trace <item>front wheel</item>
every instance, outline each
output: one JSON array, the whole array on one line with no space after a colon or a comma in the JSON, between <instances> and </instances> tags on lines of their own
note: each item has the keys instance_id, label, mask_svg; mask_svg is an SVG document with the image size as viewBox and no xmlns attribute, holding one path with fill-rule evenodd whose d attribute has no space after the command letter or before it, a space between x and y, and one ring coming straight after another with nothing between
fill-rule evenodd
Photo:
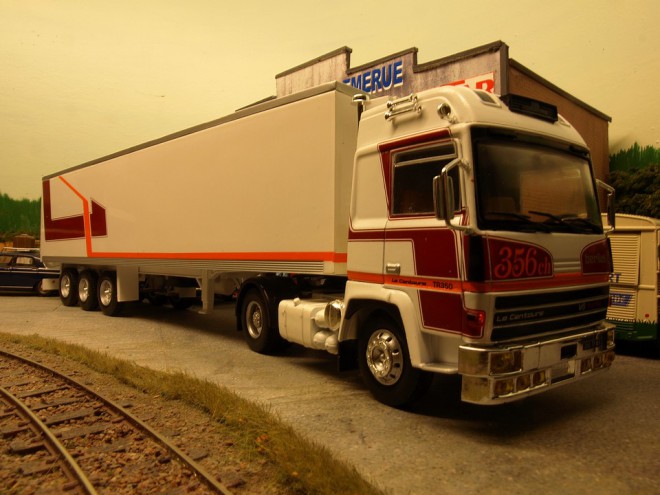
<instances>
[{"instance_id":1,"label":"front wheel","mask_svg":"<svg viewBox=\"0 0 660 495\"><path fill-rule=\"evenodd\" d=\"M116 275L114 274L106 274L101 277L98 284L98 303L104 315L109 316L116 316L120 315L123 309L123 303L118 302L117 295Z\"/></svg>"},{"instance_id":2,"label":"front wheel","mask_svg":"<svg viewBox=\"0 0 660 495\"><path fill-rule=\"evenodd\" d=\"M413 402L424 394L430 386L433 375L412 367L404 333L398 324L388 318L381 317L370 321L361 336L358 346L359 353L358 358L361 375L366 385L377 400L387 405L395 407L401 407Z\"/></svg>"},{"instance_id":3,"label":"front wheel","mask_svg":"<svg viewBox=\"0 0 660 495\"><path fill-rule=\"evenodd\" d=\"M272 328L267 305L265 299L258 290L253 289L248 292L243 301L241 315L244 336L249 347L254 351L263 354L270 354L276 351L282 341L282 339L277 328Z\"/></svg>"}]
</instances>

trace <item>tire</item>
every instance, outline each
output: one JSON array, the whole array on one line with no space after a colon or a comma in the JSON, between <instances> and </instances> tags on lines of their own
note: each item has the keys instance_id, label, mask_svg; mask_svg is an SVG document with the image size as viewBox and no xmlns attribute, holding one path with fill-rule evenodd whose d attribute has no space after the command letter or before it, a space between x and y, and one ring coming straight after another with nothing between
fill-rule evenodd
<instances>
[{"instance_id":1,"label":"tire","mask_svg":"<svg viewBox=\"0 0 660 495\"><path fill-rule=\"evenodd\" d=\"M261 354L271 354L278 350L283 340L281 337L277 328L273 328L265 299L258 290L252 289L246 295L243 301L241 312L243 334L247 343L251 350Z\"/></svg>"},{"instance_id":2,"label":"tire","mask_svg":"<svg viewBox=\"0 0 660 495\"><path fill-rule=\"evenodd\" d=\"M413 402L422 396L427 391L431 384L432 378L431 374L412 367L405 336L400 326L389 318L380 317L368 321L364 331L358 343L358 362L363 381L374 397L381 403L394 407L402 407Z\"/></svg>"},{"instance_id":3,"label":"tire","mask_svg":"<svg viewBox=\"0 0 660 495\"><path fill-rule=\"evenodd\" d=\"M195 303L195 299L191 298L182 298L178 296L168 296L168 301L172 308L176 310L185 310L191 307Z\"/></svg>"},{"instance_id":4,"label":"tire","mask_svg":"<svg viewBox=\"0 0 660 495\"><path fill-rule=\"evenodd\" d=\"M71 307L77 305L78 301L78 272L74 269L67 269L61 272L59 283L59 289L60 299L63 305Z\"/></svg>"},{"instance_id":5,"label":"tire","mask_svg":"<svg viewBox=\"0 0 660 495\"><path fill-rule=\"evenodd\" d=\"M164 305L167 301L167 297L163 295L152 293L154 292L150 292L146 294L146 295L143 299L147 298L146 299L151 305L159 307Z\"/></svg>"},{"instance_id":6,"label":"tire","mask_svg":"<svg viewBox=\"0 0 660 495\"><path fill-rule=\"evenodd\" d=\"M104 315L109 316L119 316L123 310L124 304L117 301L117 293L116 274L112 273L105 274L99 279L98 286L98 300L99 306Z\"/></svg>"},{"instance_id":7,"label":"tire","mask_svg":"<svg viewBox=\"0 0 660 495\"><path fill-rule=\"evenodd\" d=\"M43 280L41 280L35 285L34 290L37 294L38 295L42 297L48 296L51 292L43 288Z\"/></svg>"},{"instance_id":8,"label":"tire","mask_svg":"<svg viewBox=\"0 0 660 495\"><path fill-rule=\"evenodd\" d=\"M82 309L86 311L92 311L98 309L99 304L98 299L98 277L93 271L85 271L80 274L78 285L78 294L79 304Z\"/></svg>"}]
</instances>

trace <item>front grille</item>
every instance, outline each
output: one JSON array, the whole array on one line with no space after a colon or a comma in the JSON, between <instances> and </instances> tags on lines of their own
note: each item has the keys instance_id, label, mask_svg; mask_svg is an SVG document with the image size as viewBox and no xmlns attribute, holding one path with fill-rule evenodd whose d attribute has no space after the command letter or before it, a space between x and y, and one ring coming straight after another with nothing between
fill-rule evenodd
<instances>
[{"instance_id":1,"label":"front grille","mask_svg":"<svg viewBox=\"0 0 660 495\"><path fill-rule=\"evenodd\" d=\"M549 293L539 293L528 295L502 296L496 297L492 336L492 341L502 341L511 340L555 332L559 333L569 329L588 326L604 319L607 311L609 299L609 290L608 286Z\"/></svg>"}]
</instances>

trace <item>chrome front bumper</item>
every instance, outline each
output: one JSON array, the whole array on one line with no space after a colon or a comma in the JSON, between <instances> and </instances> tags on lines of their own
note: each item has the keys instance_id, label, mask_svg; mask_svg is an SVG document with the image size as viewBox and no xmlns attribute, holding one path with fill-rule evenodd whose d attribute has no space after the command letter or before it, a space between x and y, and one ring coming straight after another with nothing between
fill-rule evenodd
<instances>
[{"instance_id":1,"label":"chrome front bumper","mask_svg":"<svg viewBox=\"0 0 660 495\"><path fill-rule=\"evenodd\" d=\"M480 347L469 345L460 346L458 371L462 376L462 401L487 405L491 405L514 401L573 381L591 376L609 368L614 360L614 326L608 323L603 323L594 329L573 335L496 347Z\"/></svg>"}]
</instances>

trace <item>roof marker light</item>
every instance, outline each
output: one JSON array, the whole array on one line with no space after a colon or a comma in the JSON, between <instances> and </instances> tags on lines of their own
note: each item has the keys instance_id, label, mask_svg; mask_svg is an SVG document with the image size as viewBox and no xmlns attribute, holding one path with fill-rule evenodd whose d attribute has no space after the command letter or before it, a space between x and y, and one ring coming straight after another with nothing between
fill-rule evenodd
<instances>
[{"instance_id":1,"label":"roof marker light","mask_svg":"<svg viewBox=\"0 0 660 495\"><path fill-rule=\"evenodd\" d=\"M558 121L559 117L557 107L551 104L540 101L520 95L509 94L501 97L502 101L509 107L510 111L522 114L549 122L553 123Z\"/></svg>"},{"instance_id":2,"label":"roof marker light","mask_svg":"<svg viewBox=\"0 0 660 495\"><path fill-rule=\"evenodd\" d=\"M445 103L441 103L438 107L437 111L440 116L444 119L450 119L452 112L452 110L449 104Z\"/></svg>"}]
</instances>

